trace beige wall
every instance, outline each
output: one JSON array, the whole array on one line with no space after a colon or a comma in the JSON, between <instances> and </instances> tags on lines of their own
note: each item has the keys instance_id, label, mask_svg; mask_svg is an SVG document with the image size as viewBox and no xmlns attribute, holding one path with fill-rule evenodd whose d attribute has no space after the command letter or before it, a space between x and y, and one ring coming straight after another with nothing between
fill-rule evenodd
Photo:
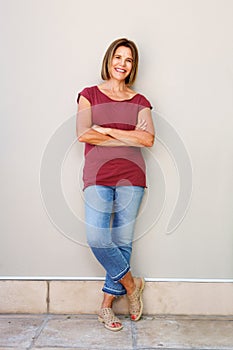
<instances>
[{"instance_id":1,"label":"beige wall","mask_svg":"<svg viewBox=\"0 0 233 350\"><path fill-rule=\"evenodd\" d=\"M92 1L66 0L2 0L0 4L1 28L0 84L1 92L1 200L0 277L5 278L94 278L103 276L103 271L98 265L85 245L82 194L80 176L82 161L82 146L75 143L75 129L76 95L83 87L98 83L100 79L99 71L104 51L113 39L124 36L132 39L139 45L141 59L139 77L135 88L146 95L154 106L154 115L158 139L151 151L145 151L148 168L149 185L137 225L132 264L133 271L150 279L201 280L233 280L232 192L233 188L232 165L232 126L232 82L233 76L232 43L233 35L232 20L233 2L229 0L147 0L143 1L133 0L112 4L106 0ZM181 201L176 205L177 197Z\"/></svg>"}]
</instances>

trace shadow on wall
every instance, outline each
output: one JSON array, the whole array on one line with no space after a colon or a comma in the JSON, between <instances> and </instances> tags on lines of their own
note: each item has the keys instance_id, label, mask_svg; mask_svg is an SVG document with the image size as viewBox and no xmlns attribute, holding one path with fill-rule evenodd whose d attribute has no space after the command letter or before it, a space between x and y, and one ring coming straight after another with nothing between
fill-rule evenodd
<instances>
[{"instance_id":1,"label":"shadow on wall","mask_svg":"<svg viewBox=\"0 0 233 350\"><path fill-rule=\"evenodd\" d=\"M86 246L84 218L81 211L74 210L68 205L62 189L62 170L66 157L74 146L75 146L77 159L75 161L74 167L78 166L78 172L77 179L79 182L74 191L77 190L77 196L81 196L79 202L83 201L81 176L83 164L83 145L80 145L75 134L76 126L76 116L73 116L60 125L49 140L44 150L41 161L40 170L40 183L41 195L45 210L53 225L67 238L81 245ZM166 233L169 234L173 233L183 220L187 212L191 200L192 190L192 169L191 160L184 144L177 132L159 112L152 112L153 117L156 122L156 138L165 148L174 162L179 179L179 185L177 199L166 228ZM159 159L156 158L152 148L143 149L148 169L156 175L156 181L151 181L152 179L148 175L149 188L144 199L137 222L137 228L135 234L135 240L146 234L155 224L159 220L164 208L166 186L164 172L160 165ZM156 190L156 201L154 201L153 194Z\"/></svg>"}]
</instances>

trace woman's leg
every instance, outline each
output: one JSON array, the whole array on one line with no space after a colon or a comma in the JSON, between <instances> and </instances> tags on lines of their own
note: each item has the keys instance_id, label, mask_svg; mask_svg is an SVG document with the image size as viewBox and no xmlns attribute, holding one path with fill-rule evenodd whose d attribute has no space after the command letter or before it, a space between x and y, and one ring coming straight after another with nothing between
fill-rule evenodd
<instances>
[{"instance_id":1,"label":"woman's leg","mask_svg":"<svg viewBox=\"0 0 233 350\"><path fill-rule=\"evenodd\" d=\"M123 295L127 290L127 294L135 299L135 293L142 290L141 285L139 285L140 281L135 286L135 281L129 271L129 262L131 254L133 232L136 216L140 205L144 190L140 187L135 188L126 186L115 190L111 187L99 186L92 186L85 189L86 211L87 237L90 246L95 256L103 266L107 272L107 276L105 285L103 289L107 289L106 293L116 295L120 295L119 290ZM110 228L110 223L113 206L113 200L114 204L115 217L114 217L112 234ZM112 302L110 296L105 296L104 304ZM126 289L122 292L122 286ZM112 326L117 326L115 322ZM113 242L112 235L115 237Z\"/></svg>"},{"instance_id":2,"label":"woman's leg","mask_svg":"<svg viewBox=\"0 0 233 350\"><path fill-rule=\"evenodd\" d=\"M126 187L123 186L116 189L116 199L114 203L114 209L115 213L112 232L113 240L119 247L123 255L130 264L130 260L132 249L132 242L133 240L135 223L138 212L144 193L144 188L136 186ZM141 278L133 278L133 277L130 271L119 281L122 284L127 292L129 303L129 309L132 320L136 321L140 319L143 310L142 293L144 286L144 280Z\"/></svg>"},{"instance_id":3,"label":"woman's leg","mask_svg":"<svg viewBox=\"0 0 233 350\"><path fill-rule=\"evenodd\" d=\"M132 250L132 244L136 219L141 202L143 197L144 191L144 187L134 186L120 186L115 188L115 195L113 205L114 216L112 226L112 240L117 246L130 266L130 261ZM112 281L110 276L107 273L105 284L103 290L107 292L111 290L111 288L115 288L119 286L119 290L121 290L122 294L126 294L126 291L129 295L134 289L134 282L131 274L126 274L130 277L126 280L128 291L119 280L117 283Z\"/></svg>"},{"instance_id":4,"label":"woman's leg","mask_svg":"<svg viewBox=\"0 0 233 350\"><path fill-rule=\"evenodd\" d=\"M127 263L116 246L112 243L110 227L114 196L114 189L110 187L98 186L90 186L84 191L85 195L85 204L86 222L87 240L95 256L107 271L111 270L112 275L116 274L121 275L123 271L129 268ZM115 298L115 295L120 295L124 294L124 287L118 283L116 288L113 279L109 276L109 289L107 293L105 293L99 314L99 320L105 323L105 327L113 331L122 329L122 325L119 319L114 314L112 310L112 304ZM119 263L119 267L111 269L109 265L114 257L115 257L117 261L113 263Z\"/></svg>"},{"instance_id":5,"label":"woman's leg","mask_svg":"<svg viewBox=\"0 0 233 350\"><path fill-rule=\"evenodd\" d=\"M112 236L110 226L111 219L115 195L115 188L106 186L89 186L84 190L85 200L86 230L88 243L97 259L105 269L107 273L108 287L102 291L112 295L121 295L125 294L124 286L116 282L124 276L128 272L130 267L129 264L122 254L119 248L112 240Z\"/></svg>"}]
</instances>

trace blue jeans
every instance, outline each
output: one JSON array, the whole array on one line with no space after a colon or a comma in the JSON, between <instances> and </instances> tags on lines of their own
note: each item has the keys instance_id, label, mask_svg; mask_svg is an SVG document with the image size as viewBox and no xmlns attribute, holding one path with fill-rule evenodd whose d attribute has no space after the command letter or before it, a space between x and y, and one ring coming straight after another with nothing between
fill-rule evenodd
<instances>
[{"instance_id":1,"label":"blue jeans","mask_svg":"<svg viewBox=\"0 0 233 350\"><path fill-rule=\"evenodd\" d=\"M135 222L144 192L144 188L137 186L110 186L95 185L87 187L84 191L85 201L85 214L87 241L95 256L104 268L106 272L106 277L104 286L102 290L107 293L114 295L125 295L126 291L122 284L119 282L130 269L130 260L132 249L132 245Z\"/></svg>"}]
</instances>

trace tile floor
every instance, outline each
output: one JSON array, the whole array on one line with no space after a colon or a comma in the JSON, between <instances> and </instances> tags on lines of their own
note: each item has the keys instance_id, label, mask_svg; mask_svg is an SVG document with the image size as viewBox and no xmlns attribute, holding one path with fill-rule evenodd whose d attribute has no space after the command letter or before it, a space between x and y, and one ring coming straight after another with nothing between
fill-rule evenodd
<instances>
[{"instance_id":1,"label":"tile floor","mask_svg":"<svg viewBox=\"0 0 233 350\"><path fill-rule=\"evenodd\" d=\"M131 322L129 318L125 316L120 316L124 324L123 330L114 333L105 329L103 325L98 322L95 315L62 315L2 314L0 317L0 350L34 350L38 349L49 350L61 349L64 350L80 349L85 350L137 350L141 349L145 350L160 349L169 350L188 349L205 350L222 349L226 350L233 349L233 317L209 316L165 316L161 315L155 316L145 316L137 323Z\"/></svg>"}]
</instances>

